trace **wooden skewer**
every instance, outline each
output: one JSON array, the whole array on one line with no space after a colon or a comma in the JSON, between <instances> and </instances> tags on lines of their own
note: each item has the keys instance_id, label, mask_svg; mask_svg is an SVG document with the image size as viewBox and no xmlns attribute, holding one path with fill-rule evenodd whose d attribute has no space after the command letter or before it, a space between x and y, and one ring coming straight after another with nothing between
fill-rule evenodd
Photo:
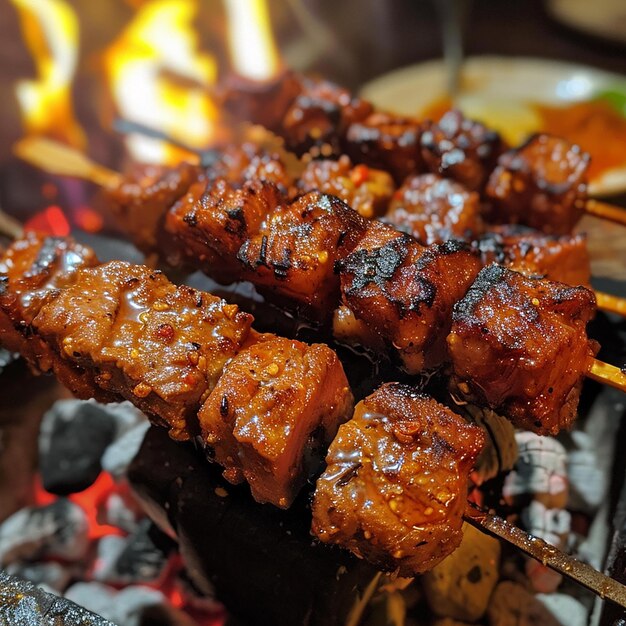
<instances>
[{"instance_id":1,"label":"wooden skewer","mask_svg":"<svg viewBox=\"0 0 626 626\"><path fill-rule=\"evenodd\" d=\"M589 199L586 204L585 211L587 214L619 224L626 226L626 209L600 201L593 199Z\"/></svg>"},{"instance_id":2,"label":"wooden skewer","mask_svg":"<svg viewBox=\"0 0 626 626\"><path fill-rule=\"evenodd\" d=\"M625 608L626 608L626 586L598 571L589 565L578 560L562 552L555 547L538 538L531 535L511 524L502 518L479 509L469 502L464 514L465 520L480 530L486 532L504 540L554 570L577 582L598 595L603 599L608 599Z\"/></svg>"},{"instance_id":3,"label":"wooden skewer","mask_svg":"<svg viewBox=\"0 0 626 626\"><path fill-rule=\"evenodd\" d=\"M10 216L0 209L0 235L4 235L10 239L16 239L22 236L23 232L23 228L19 221Z\"/></svg>"},{"instance_id":4,"label":"wooden skewer","mask_svg":"<svg viewBox=\"0 0 626 626\"><path fill-rule=\"evenodd\" d=\"M626 373L621 369L617 367L596 359L593 359L586 375L593 380L605 384L622 391L626 392Z\"/></svg>"},{"instance_id":5,"label":"wooden skewer","mask_svg":"<svg viewBox=\"0 0 626 626\"><path fill-rule=\"evenodd\" d=\"M94 162L78 150L48 139L39 137L21 139L14 147L15 154L23 160L52 174L75 177L84 179L111 190L121 184L123 178L121 174ZM598 306L602 310L626 316L626 300L603 293L596 293ZM602 205L607 207L616 214L621 213L626 225L626 211L597 201L589 201L593 206ZM154 131L151 135L164 140L165 136ZM136 130L143 127L135 124L131 127Z\"/></svg>"}]
</instances>

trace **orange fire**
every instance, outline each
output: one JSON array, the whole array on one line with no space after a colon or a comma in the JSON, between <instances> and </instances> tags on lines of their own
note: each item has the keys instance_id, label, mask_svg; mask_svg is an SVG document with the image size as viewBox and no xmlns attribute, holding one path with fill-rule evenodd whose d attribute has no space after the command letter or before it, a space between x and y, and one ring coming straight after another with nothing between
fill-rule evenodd
<instances>
[{"instance_id":1,"label":"orange fire","mask_svg":"<svg viewBox=\"0 0 626 626\"><path fill-rule=\"evenodd\" d=\"M79 29L77 16L66 0L11 0L18 12L23 38L33 57L37 75L36 79L20 80L16 86L16 95L21 109L26 134L51 137L82 149L85 144L85 135L74 115L71 97L71 86L77 68Z\"/></svg>"}]
</instances>

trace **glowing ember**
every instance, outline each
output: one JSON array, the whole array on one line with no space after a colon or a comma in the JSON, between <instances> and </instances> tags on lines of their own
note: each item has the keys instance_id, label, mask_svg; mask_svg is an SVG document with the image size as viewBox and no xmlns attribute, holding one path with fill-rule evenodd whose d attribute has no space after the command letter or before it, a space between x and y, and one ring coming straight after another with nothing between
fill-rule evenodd
<instances>
[{"instance_id":1,"label":"glowing ember","mask_svg":"<svg viewBox=\"0 0 626 626\"><path fill-rule=\"evenodd\" d=\"M191 25L197 12L196 0L153 0L142 5L131 22L104 55L105 68L116 105L123 118L163 131L169 136L195 148L207 147L213 135L217 112L207 90L215 83L217 71L215 60L211 56L198 51L198 37ZM129 150L136 159L147 162L166 162L176 157L176 151L165 142L141 136L130 136L128 143Z\"/></svg>"},{"instance_id":2,"label":"glowing ember","mask_svg":"<svg viewBox=\"0 0 626 626\"><path fill-rule=\"evenodd\" d=\"M70 232L70 226L60 206L52 205L31 217L25 225L26 229L42 232L57 236L67 236Z\"/></svg>"},{"instance_id":3,"label":"glowing ember","mask_svg":"<svg viewBox=\"0 0 626 626\"><path fill-rule=\"evenodd\" d=\"M271 28L268 8L265 0L252 0L248 2L242 2L238 0L226 0L225 4L228 14L230 51L234 67L243 77L255 80L266 80L278 74L280 67L279 58L274 41Z\"/></svg>"},{"instance_id":4,"label":"glowing ember","mask_svg":"<svg viewBox=\"0 0 626 626\"><path fill-rule=\"evenodd\" d=\"M85 144L85 136L74 115L71 99L71 86L77 65L79 30L77 18L69 3L64 0L11 0L17 9L24 39L33 57L37 73L37 79L19 81L16 87L16 95L21 109L26 132L30 135L45 135L82 148Z\"/></svg>"}]
</instances>

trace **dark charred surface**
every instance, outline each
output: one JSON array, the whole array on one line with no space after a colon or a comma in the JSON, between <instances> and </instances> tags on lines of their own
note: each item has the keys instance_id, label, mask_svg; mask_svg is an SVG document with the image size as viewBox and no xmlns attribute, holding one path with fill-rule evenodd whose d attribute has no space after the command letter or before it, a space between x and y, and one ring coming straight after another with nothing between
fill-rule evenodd
<instances>
[{"instance_id":1,"label":"dark charred surface","mask_svg":"<svg viewBox=\"0 0 626 626\"><path fill-rule=\"evenodd\" d=\"M343 304L360 324L352 324L351 316L335 317L334 326L336 334L360 343L379 349L381 344L392 347L409 373L414 373L440 365L446 358L445 338L450 327L452 308L455 302L462 297L480 269L480 261L462 244L447 244L424 247L411 237L383 224L372 224L354 251L336 266L340 274Z\"/></svg>"},{"instance_id":2,"label":"dark charred surface","mask_svg":"<svg viewBox=\"0 0 626 626\"><path fill-rule=\"evenodd\" d=\"M425 174L408 178L396 192L383 220L412 235L423 245L441 243L450 239L468 240L478 235L483 230L478 194L467 189L461 184L449 179L442 178L434 174Z\"/></svg>"},{"instance_id":3,"label":"dark charred surface","mask_svg":"<svg viewBox=\"0 0 626 626\"><path fill-rule=\"evenodd\" d=\"M462 516L466 505L469 472L483 445L483 433L431 398L417 393L412 387L390 383L381 387L357 406L353 418L341 427L329 450L326 470L317 483L313 507L313 531L322 541L337 544L388 571L399 569L399 576L411 576L431 568L455 549L461 541Z\"/></svg>"},{"instance_id":4,"label":"dark charred surface","mask_svg":"<svg viewBox=\"0 0 626 626\"><path fill-rule=\"evenodd\" d=\"M471 244L479 250L484 265L494 262L501 264L527 275L544 277L551 280L568 284L588 286L591 280L590 256L587 246L587 237L583 234L561 235L549 235L521 225L505 225L493 228Z\"/></svg>"},{"instance_id":5,"label":"dark charred surface","mask_svg":"<svg viewBox=\"0 0 626 626\"><path fill-rule=\"evenodd\" d=\"M220 468L206 463L191 447L172 442L162 429L151 428L129 471L129 480L152 517L177 535L181 552L190 575L197 587L206 591L211 585L231 613L250 624L297 626L337 626L345 624L347 616L354 603L377 573L372 566L340 550L313 542L310 533L310 513L305 495L286 511L254 503L246 486L233 486L222 478Z\"/></svg>"},{"instance_id":6,"label":"dark charred surface","mask_svg":"<svg viewBox=\"0 0 626 626\"><path fill-rule=\"evenodd\" d=\"M467 119L459 111L451 110L443 115L439 122L425 122L421 138L421 152L426 168L432 172L447 178L451 178L461 183L471 190L480 190L486 181L505 145L497 132L488 129L481 123Z\"/></svg>"},{"instance_id":7,"label":"dark charred surface","mask_svg":"<svg viewBox=\"0 0 626 626\"><path fill-rule=\"evenodd\" d=\"M420 172L424 169L421 154L420 141L422 129L420 123L415 120L404 118L383 113L374 113L363 120L353 124L348 128L345 141L345 151L357 163L362 163L389 172L393 177L396 183L400 185L406 177Z\"/></svg>"},{"instance_id":8,"label":"dark charred surface","mask_svg":"<svg viewBox=\"0 0 626 626\"><path fill-rule=\"evenodd\" d=\"M550 234L569 234L583 214L587 196L587 172L589 164L589 155L576 146L562 139L545 134L537 134L520 147L506 152L499 157L497 166L490 176L486 189L486 195L492 204L487 218L494 223L521 223Z\"/></svg>"},{"instance_id":9,"label":"dark charred surface","mask_svg":"<svg viewBox=\"0 0 626 626\"><path fill-rule=\"evenodd\" d=\"M508 417L516 426L544 434L556 434L560 429L568 427L574 419L583 380L597 346L587 338L586 325L595 313L595 296L585 287L574 287L542 279L534 279L497 265L490 265L482 270L465 297L454 307L453 324L448 341L454 372L452 383L455 392L464 398L490 407Z\"/></svg>"},{"instance_id":10,"label":"dark charred surface","mask_svg":"<svg viewBox=\"0 0 626 626\"><path fill-rule=\"evenodd\" d=\"M229 364L199 414L203 443L212 450L212 457L225 468L224 476L234 484L247 479L256 501L271 502L283 508L289 507L311 473L318 469L327 447L335 435L339 425L352 414L352 397L345 374L336 354L324 344L310 345L270 335L263 336L258 343L240 352Z\"/></svg>"}]
</instances>

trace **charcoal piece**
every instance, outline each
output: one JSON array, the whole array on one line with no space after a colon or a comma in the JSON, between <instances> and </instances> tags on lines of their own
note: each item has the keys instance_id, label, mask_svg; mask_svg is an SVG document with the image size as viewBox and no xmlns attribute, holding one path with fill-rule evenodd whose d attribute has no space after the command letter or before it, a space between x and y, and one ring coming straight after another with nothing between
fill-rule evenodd
<instances>
[{"instance_id":1,"label":"charcoal piece","mask_svg":"<svg viewBox=\"0 0 626 626\"><path fill-rule=\"evenodd\" d=\"M105 504L103 522L121 529L131 534L137 527L137 513L134 508L130 508L122 495L118 493L111 493L108 497Z\"/></svg>"},{"instance_id":2,"label":"charcoal piece","mask_svg":"<svg viewBox=\"0 0 626 626\"><path fill-rule=\"evenodd\" d=\"M162 604L168 601L160 591L146 586L138 585L131 585L120 591L112 587L96 582L77 583L68 589L65 597L103 616L119 626L139 626L142 613L149 606Z\"/></svg>"},{"instance_id":3,"label":"charcoal piece","mask_svg":"<svg viewBox=\"0 0 626 626\"><path fill-rule=\"evenodd\" d=\"M103 538L100 542L98 560L101 564L95 575L97 580L112 584L149 583L156 583L162 575L167 562L167 555L172 546L171 541L162 541L160 537L154 537L156 528L149 518L144 518L138 525L135 531L127 538Z\"/></svg>"},{"instance_id":4,"label":"charcoal piece","mask_svg":"<svg viewBox=\"0 0 626 626\"><path fill-rule=\"evenodd\" d=\"M40 468L44 488L51 493L65 495L81 491L93 484L101 471L101 458L105 450L114 438L116 427L114 418L97 404L90 402L77 402L70 405L61 401L55 404L52 409L45 414L42 423L40 439Z\"/></svg>"},{"instance_id":5,"label":"charcoal piece","mask_svg":"<svg viewBox=\"0 0 626 626\"><path fill-rule=\"evenodd\" d=\"M6 568L7 573L25 580L29 581L38 586L44 585L54 591L59 592L66 588L73 574L71 570L55 562L42 561L33 563L25 562L13 563Z\"/></svg>"},{"instance_id":6,"label":"charcoal piece","mask_svg":"<svg viewBox=\"0 0 626 626\"><path fill-rule=\"evenodd\" d=\"M190 577L201 591L215 589L217 598L244 623L310 626L344 624L351 609L366 587L379 573L369 565L336 548L315 543L310 534L311 515L306 493L287 511L254 502L246 486L234 487L222 479L220 467L209 464L190 447L171 441L164 430L151 427L137 456L129 469L129 480L150 511L160 507L159 519L168 518L178 537L180 550Z\"/></svg>"},{"instance_id":7,"label":"charcoal piece","mask_svg":"<svg viewBox=\"0 0 626 626\"><path fill-rule=\"evenodd\" d=\"M88 547L88 523L85 513L81 507L63 498L60 498L51 504L43 507L28 507L22 509L4 521L0 527L0 565L4 566L19 560L52 557L59 557L71 562L82 559Z\"/></svg>"},{"instance_id":8,"label":"charcoal piece","mask_svg":"<svg viewBox=\"0 0 626 626\"><path fill-rule=\"evenodd\" d=\"M13 361L18 358L16 354L10 352L0 347L0 375L3 369Z\"/></svg>"},{"instance_id":9,"label":"charcoal piece","mask_svg":"<svg viewBox=\"0 0 626 626\"><path fill-rule=\"evenodd\" d=\"M149 422L147 419L134 425L106 448L102 457L101 461L103 469L111 474L114 478L119 479L125 475L128 466L136 454L140 447L146 432L149 426Z\"/></svg>"},{"instance_id":10,"label":"charcoal piece","mask_svg":"<svg viewBox=\"0 0 626 626\"><path fill-rule=\"evenodd\" d=\"M198 623L185 613L170 604L156 604L145 607L142 611L139 620L139 626L197 626Z\"/></svg>"},{"instance_id":11,"label":"charcoal piece","mask_svg":"<svg viewBox=\"0 0 626 626\"><path fill-rule=\"evenodd\" d=\"M116 626L113 623L89 611L66 599L45 592L30 583L0 571L0 626Z\"/></svg>"}]
</instances>

